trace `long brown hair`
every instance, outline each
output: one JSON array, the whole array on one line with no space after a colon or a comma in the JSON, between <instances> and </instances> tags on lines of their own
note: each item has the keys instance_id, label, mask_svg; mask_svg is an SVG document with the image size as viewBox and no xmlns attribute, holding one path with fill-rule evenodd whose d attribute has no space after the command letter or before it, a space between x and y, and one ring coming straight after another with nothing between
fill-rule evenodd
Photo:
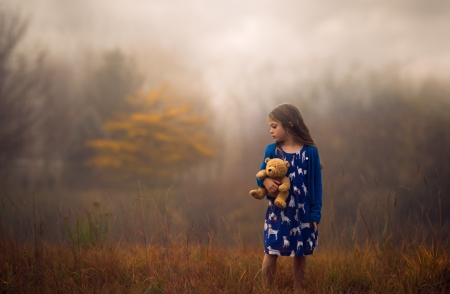
<instances>
[{"instance_id":1,"label":"long brown hair","mask_svg":"<svg viewBox=\"0 0 450 294\"><path fill-rule=\"evenodd\" d=\"M279 122L288 133L295 138L301 143L305 145L316 145L310 134L308 127L307 127L299 110L295 106L291 104L286 103L278 106L269 113L269 119Z\"/></svg>"}]
</instances>

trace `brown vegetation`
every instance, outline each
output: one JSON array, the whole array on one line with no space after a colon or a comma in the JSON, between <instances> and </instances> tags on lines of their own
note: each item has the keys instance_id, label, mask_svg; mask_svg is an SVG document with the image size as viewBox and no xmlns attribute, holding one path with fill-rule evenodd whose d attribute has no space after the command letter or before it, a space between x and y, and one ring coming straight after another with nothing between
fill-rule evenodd
<instances>
[{"instance_id":1,"label":"brown vegetation","mask_svg":"<svg viewBox=\"0 0 450 294\"><path fill-rule=\"evenodd\" d=\"M140 245L123 241L123 237L104 243L100 236L108 232L106 228L98 225L95 214L88 212L84 218L90 224L84 227L78 223L73 233L78 236L68 234L60 243L43 240L43 223L35 216L33 227L31 242L16 242L13 235L5 235L6 223L1 221L3 233L0 243L0 280L3 293L33 293L37 292L54 293L68 292L75 293L265 293L261 287L260 276L262 256L262 247L243 244L226 246L216 240L212 231L208 232L209 239L203 244L192 234L193 228L181 234L173 235L163 216L159 215L160 230L158 239L153 239ZM304 289L309 293L447 293L450 289L450 254L447 236L444 242L429 242L425 240L405 240L400 244L391 243L390 238L372 241L368 237L363 245L356 244L351 248L342 245L339 240L319 248L313 256L309 257ZM273 293L291 293L293 283L291 258L281 258L274 285ZM81 238L81 234L91 234L92 238ZM332 238L324 238L330 242Z\"/></svg>"},{"instance_id":2,"label":"brown vegetation","mask_svg":"<svg viewBox=\"0 0 450 294\"><path fill-rule=\"evenodd\" d=\"M0 277L3 293L157 293L265 293L260 284L261 249L251 247L244 250L236 248L223 248L217 249L195 245L188 246L183 240L178 240L167 247L124 245L99 249L90 248L77 251L69 246L45 246L41 251L42 256L36 255L35 248L13 244L1 244L0 261ZM413 250L395 247L383 252L377 252L370 246L349 251L331 250L318 250L316 255L308 259L304 290L308 293L448 293L450 289L450 252L435 248L417 248ZM292 263L290 257L280 261L272 293L292 293Z\"/></svg>"},{"instance_id":3,"label":"brown vegetation","mask_svg":"<svg viewBox=\"0 0 450 294\"><path fill-rule=\"evenodd\" d=\"M183 212L170 198L171 191L149 190L143 185L133 203L122 203L121 208L109 203L94 203L84 207L84 213L77 212L76 208L58 207L58 216L54 218L41 208L48 206L31 199L16 203L6 192L1 197L0 240L0 280L3 292L24 293L35 292L58 293L62 292L93 293L264 293L261 284L262 245L251 244L242 233L248 224L231 224L231 219L222 215L216 217L206 214L207 223L201 221L181 224L189 219L203 219L194 217L180 216L187 211L193 213L200 212L185 205L191 202L187 195ZM387 209L372 209L362 204L352 207L358 211L359 219L355 222L348 221L345 226L340 226L336 215L327 216L320 226L320 244L314 255L309 257L305 280L305 291L311 293L447 293L450 289L450 262L449 237L447 227L417 223L411 218L397 224L395 200L389 201ZM274 286L273 293L292 293L292 258L281 258ZM251 230L263 231L257 222ZM376 232L379 227L385 228L382 232Z\"/></svg>"}]
</instances>

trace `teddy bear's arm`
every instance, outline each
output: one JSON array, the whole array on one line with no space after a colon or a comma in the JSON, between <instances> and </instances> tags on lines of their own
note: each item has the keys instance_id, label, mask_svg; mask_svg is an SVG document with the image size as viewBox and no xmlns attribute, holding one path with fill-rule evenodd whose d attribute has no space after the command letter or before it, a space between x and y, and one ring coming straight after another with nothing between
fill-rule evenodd
<instances>
[{"instance_id":1,"label":"teddy bear's arm","mask_svg":"<svg viewBox=\"0 0 450 294\"><path fill-rule=\"evenodd\" d=\"M257 178L261 180L262 180L267 177L267 173L266 170L262 170L260 171L256 174L256 176Z\"/></svg>"},{"instance_id":2,"label":"teddy bear's arm","mask_svg":"<svg viewBox=\"0 0 450 294\"><path fill-rule=\"evenodd\" d=\"M281 185L278 187L279 191L285 192L289 190L290 186L290 182L289 178L285 177L281 179Z\"/></svg>"}]
</instances>

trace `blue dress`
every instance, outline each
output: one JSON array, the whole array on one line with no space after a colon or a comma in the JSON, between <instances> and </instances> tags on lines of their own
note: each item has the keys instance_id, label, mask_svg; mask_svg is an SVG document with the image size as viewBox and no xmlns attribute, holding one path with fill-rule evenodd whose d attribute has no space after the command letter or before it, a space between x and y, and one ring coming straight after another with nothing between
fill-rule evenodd
<instances>
[{"instance_id":1,"label":"blue dress","mask_svg":"<svg viewBox=\"0 0 450 294\"><path fill-rule=\"evenodd\" d=\"M284 159L290 163L287 175L291 183L289 195L286 201L286 208L282 209L274 205L274 198L268 197L269 201L264 224L264 245L265 253L273 255L286 256L303 256L313 254L318 242L318 231L313 228L310 224L309 215L309 203L307 195L307 190L304 172L307 170L307 159L304 146L301 150L295 153L288 153L283 150Z\"/></svg>"}]
</instances>

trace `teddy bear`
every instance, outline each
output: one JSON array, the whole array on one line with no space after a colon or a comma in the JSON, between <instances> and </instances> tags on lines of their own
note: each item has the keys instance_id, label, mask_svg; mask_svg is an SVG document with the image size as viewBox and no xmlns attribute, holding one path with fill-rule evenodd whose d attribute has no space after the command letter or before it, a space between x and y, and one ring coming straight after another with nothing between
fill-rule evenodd
<instances>
[{"instance_id":1,"label":"teddy bear","mask_svg":"<svg viewBox=\"0 0 450 294\"><path fill-rule=\"evenodd\" d=\"M281 182L278 188L278 192L274 193L275 194L268 193L268 191L264 186L250 191L249 194L256 199L261 199L268 195L275 198L274 204L280 208L286 208L286 201L289 195L290 183L289 179L286 175L290 164L288 162L278 158L271 159L266 157L265 161L266 165L265 169L259 171L256 175L258 179L262 180L267 177Z\"/></svg>"}]
</instances>

